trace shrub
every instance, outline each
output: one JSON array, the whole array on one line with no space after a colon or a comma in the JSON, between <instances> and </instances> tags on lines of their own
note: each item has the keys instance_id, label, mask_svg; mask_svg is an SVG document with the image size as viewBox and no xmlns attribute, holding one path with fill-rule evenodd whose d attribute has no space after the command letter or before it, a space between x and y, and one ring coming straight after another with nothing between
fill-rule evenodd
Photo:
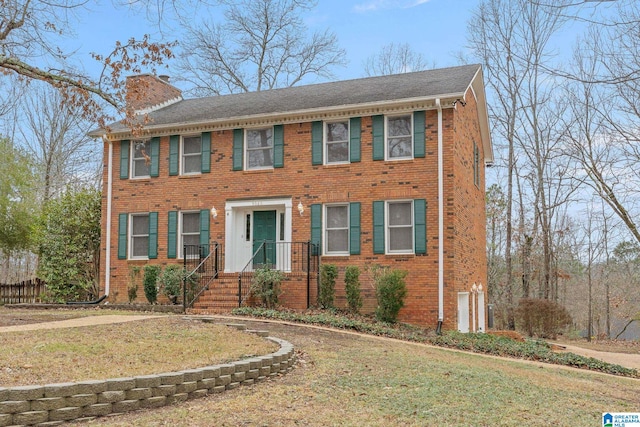
<instances>
[{"instance_id":1,"label":"shrub","mask_svg":"<svg viewBox=\"0 0 640 427\"><path fill-rule=\"evenodd\" d=\"M129 269L129 281L127 289L128 300L130 304L136 300L137 296L138 282L139 274L141 270L139 266L131 266Z\"/></svg>"},{"instance_id":2,"label":"shrub","mask_svg":"<svg viewBox=\"0 0 640 427\"><path fill-rule=\"evenodd\" d=\"M150 304L155 304L157 300L157 294L158 290L157 286L157 282L161 269L160 265L144 265L143 285L145 296Z\"/></svg>"},{"instance_id":3,"label":"shrub","mask_svg":"<svg viewBox=\"0 0 640 427\"><path fill-rule=\"evenodd\" d=\"M318 299L318 304L320 308L334 308L335 284L338 273L337 267L333 264L322 264L320 268L320 283Z\"/></svg>"},{"instance_id":4,"label":"shrub","mask_svg":"<svg viewBox=\"0 0 640 427\"><path fill-rule=\"evenodd\" d=\"M375 313L377 319L384 322L393 323L397 321L398 314L400 310L404 305L404 299L407 293L406 284L404 279L408 273L403 270L398 270L383 268L374 274L377 301L378 305Z\"/></svg>"},{"instance_id":5,"label":"shrub","mask_svg":"<svg viewBox=\"0 0 640 427\"><path fill-rule=\"evenodd\" d=\"M277 305L279 296L281 293L281 283L284 278L284 274L280 271L271 269L269 265L266 264L255 270L253 274L250 293L259 298L264 306L270 309L275 307Z\"/></svg>"},{"instance_id":6,"label":"shrub","mask_svg":"<svg viewBox=\"0 0 640 427\"><path fill-rule=\"evenodd\" d=\"M554 338L568 326L572 323L571 317L566 309L561 305L549 300L525 298L520 300L516 312L516 324L518 329L523 331L531 337L536 336L544 338Z\"/></svg>"},{"instance_id":7,"label":"shrub","mask_svg":"<svg viewBox=\"0 0 640 427\"><path fill-rule=\"evenodd\" d=\"M158 283L160 291L170 300L172 304L176 304L182 289L182 283L184 276L184 271L182 266L175 264L167 265L158 278Z\"/></svg>"},{"instance_id":8,"label":"shrub","mask_svg":"<svg viewBox=\"0 0 640 427\"><path fill-rule=\"evenodd\" d=\"M349 310L354 313L358 313L362 306L363 302L361 294L359 278L360 272L359 268L356 266L348 266L345 271L345 291Z\"/></svg>"}]
</instances>

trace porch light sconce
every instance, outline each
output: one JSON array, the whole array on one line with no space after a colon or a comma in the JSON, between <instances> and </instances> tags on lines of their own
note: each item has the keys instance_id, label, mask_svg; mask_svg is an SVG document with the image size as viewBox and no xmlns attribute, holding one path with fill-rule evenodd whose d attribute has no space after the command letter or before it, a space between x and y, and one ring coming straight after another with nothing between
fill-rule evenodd
<instances>
[{"instance_id":1,"label":"porch light sconce","mask_svg":"<svg viewBox=\"0 0 640 427\"><path fill-rule=\"evenodd\" d=\"M211 210L211 214L214 219L216 219L218 215L217 211L214 206L213 208L212 206Z\"/></svg>"},{"instance_id":2,"label":"porch light sconce","mask_svg":"<svg viewBox=\"0 0 640 427\"><path fill-rule=\"evenodd\" d=\"M299 204L298 203L297 208L300 214L300 216L302 216L304 212L304 207L302 203L300 201Z\"/></svg>"}]
</instances>

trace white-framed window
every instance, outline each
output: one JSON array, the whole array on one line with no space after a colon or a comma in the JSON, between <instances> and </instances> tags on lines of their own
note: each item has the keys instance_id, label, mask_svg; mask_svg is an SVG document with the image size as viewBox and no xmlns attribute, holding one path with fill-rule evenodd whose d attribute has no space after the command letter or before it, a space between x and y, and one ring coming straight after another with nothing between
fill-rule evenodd
<instances>
[{"instance_id":1,"label":"white-framed window","mask_svg":"<svg viewBox=\"0 0 640 427\"><path fill-rule=\"evenodd\" d=\"M324 122L325 164L349 163L349 120L343 120L345 121L331 122Z\"/></svg>"},{"instance_id":2,"label":"white-framed window","mask_svg":"<svg viewBox=\"0 0 640 427\"><path fill-rule=\"evenodd\" d=\"M331 204L324 206L324 251L325 255L349 255L349 204Z\"/></svg>"},{"instance_id":3,"label":"white-framed window","mask_svg":"<svg viewBox=\"0 0 640 427\"><path fill-rule=\"evenodd\" d=\"M247 129L245 133L245 156L246 162L245 169L247 170L258 169L264 169L273 168L274 163L273 148L274 144L273 137L273 127L257 129Z\"/></svg>"},{"instance_id":4,"label":"white-framed window","mask_svg":"<svg viewBox=\"0 0 640 427\"><path fill-rule=\"evenodd\" d=\"M200 211L195 211L193 212L181 212L179 219L179 248L183 248L186 245L200 245Z\"/></svg>"},{"instance_id":5,"label":"white-framed window","mask_svg":"<svg viewBox=\"0 0 640 427\"><path fill-rule=\"evenodd\" d=\"M390 201L386 203L386 213L387 253L414 253L414 234L413 201L408 201Z\"/></svg>"},{"instance_id":6,"label":"white-framed window","mask_svg":"<svg viewBox=\"0 0 640 427\"><path fill-rule=\"evenodd\" d=\"M143 214L131 214L129 218L130 222L129 227L130 232L129 243L129 249L130 259L148 259L149 255L149 213Z\"/></svg>"},{"instance_id":7,"label":"white-framed window","mask_svg":"<svg viewBox=\"0 0 640 427\"><path fill-rule=\"evenodd\" d=\"M131 178L146 178L150 177L151 157L150 141L141 141L132 141L131 146Z\"/></svg>"},{"instance_id":8,"label":"white-framed window","mask_svg":"<svg viewBox=\"0 0 640 427\"><path fill-rule=\"evenodd\" d=\"M403 159L408 159L413 158L413 119L411 114L397 116L385 116L386 124L385 128L386 132L385 138L386 146L386 160Z\"/></svg>"},{"instance_id":9,"label":"white-framed window","mask_svg":"<svg viewBox=\"0 0 640 427\"><path fill-rule=\"evenodd\" d=\"M201 135L194 135L192 136L182 136L181 141L181 159L180 164L181 170L181 174L185 175L192 174L197 174L201 173L202 146Z\"/></svg>"}]
</instances>

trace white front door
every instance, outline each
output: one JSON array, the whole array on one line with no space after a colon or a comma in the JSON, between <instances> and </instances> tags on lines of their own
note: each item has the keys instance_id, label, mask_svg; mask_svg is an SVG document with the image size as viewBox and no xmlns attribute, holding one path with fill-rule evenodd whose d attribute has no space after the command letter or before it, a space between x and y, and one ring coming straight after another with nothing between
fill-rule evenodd
<instances>
[{"instance_id":1,"label":"white front door","mask_svg":"<svg viewBox=\"0 0 640 427\"><path fill-rule=\"evenodd\" d=\"M484 292L478 292L478 302L477 300L478 305L477 309L478 315L478 332L485 332L485 305L484 298L485 300Z\"/></svg>"},{"instance_id":2,"label":"white front door","mask_svg":"<svg viewBox=\"0 0 640 427\"><path fill-rule=\"evenodd\" d=\"M458 330L463 333L469 333L469 321L470 317L469 312L469 292L459 292L458 295Z\"/></svg>"}]
</instances>

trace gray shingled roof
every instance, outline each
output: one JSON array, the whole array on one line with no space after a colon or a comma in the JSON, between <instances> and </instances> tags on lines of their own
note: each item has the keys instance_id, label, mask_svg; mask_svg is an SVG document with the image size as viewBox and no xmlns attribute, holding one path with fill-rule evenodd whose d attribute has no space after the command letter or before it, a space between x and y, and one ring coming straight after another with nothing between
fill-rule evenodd
<instances>
[{"instance_id":1,"label":"gray shingled roof","mask_svg":"<svg viewBox=\"0 0 640 427\"><path fill-rule=\"evenodd\" d=\"M401 74L357 79L246 93L217 96L183 100L150 113L150 126L211 122L238 117L248 117L361 104L366 104L415 98L434 98L440 96L462 94L466 91L481 65L476 64ZM112 124L111 129L114 133L125 129L119 124Z\"/></svg>"}]
</instances>

